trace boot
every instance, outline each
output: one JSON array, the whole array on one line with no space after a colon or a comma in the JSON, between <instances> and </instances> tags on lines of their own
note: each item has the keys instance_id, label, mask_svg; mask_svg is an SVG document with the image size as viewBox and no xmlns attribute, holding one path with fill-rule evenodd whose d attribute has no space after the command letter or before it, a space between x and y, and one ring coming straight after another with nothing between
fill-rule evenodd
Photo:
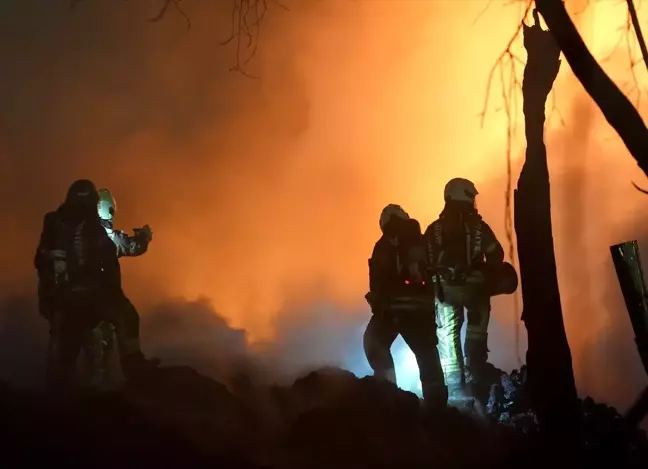
<instances>
[{"instance_id":1,"label":"boot","mask_svg":"<svg viewBox=\"0 0 648 469\"><path fill-rule=\"evenodd\" d=\"M444 384L432 383L422 383L423 404L425 408L434 409L441 409L446 407L448 403L448 388Z\"/></svg>"},{"instance_id":2,"label":"boot","mask_svg":"<svg viewBox=\"0 0 648 469\"><path fill-rule=\"evenodd\" d=\"M467 390L470 395L481 400L485 399L489 393L491 384L487 373L488 367L487 361L488 355L487 340L487 336L480 338L474 338L466 339L465 346L465 357Z\"/></svg>"},{"instance_id":3,"label":"boot","mask_svg":"<svg viewBox=\"0 0 648 469\"><path fill-rule=\"evenodd\" d=\"M156 371L160 363L159 359L155 358L149 359L146 358L141 351L121 357L121 361L122 373L127 380L140 378L149 373Z\"/></svg>"}]
</instances>

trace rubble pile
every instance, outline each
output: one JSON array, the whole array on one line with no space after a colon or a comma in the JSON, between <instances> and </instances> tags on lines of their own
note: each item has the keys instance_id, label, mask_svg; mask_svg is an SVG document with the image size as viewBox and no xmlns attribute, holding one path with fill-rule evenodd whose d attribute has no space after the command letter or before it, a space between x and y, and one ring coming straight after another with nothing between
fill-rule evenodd
<instances>
[{"instance_id":1,"label":"rubble pile","mask_svg":"<svg viewBox=\"0 0 648 469\"><path fill-rule=\"evenodd\" d=\"M621 414L614 408L604 404L595 403L591 397L579 400L582 414L584 457L593 464L599 465L606 461L615 465L619 464L625 467L644 467L648 459L648 439L644 430L629 427ZM491 421L514 429L528 436L537 436L538 426L526 391L527 379L527 368L523 365L520 370L514 370L508 374L494 367L491 368L490 379L485 385L489 388L486 414Z\"/></svg>"},{"instance_id":2,"label":"rubble pile","mask_svg":"<svg viewBox=\"0 0 648 469\"><path fill-rule=\"evenodd\" d=\"M513 370L510 374L491 366L490 379L485 384L485 390L487 394L486 415L494 422L515 428L526 434L535 434L537 430L537 425L526 390L527 374L526 366L522 366L520 370Z\"/></svg>"},{"instance_id":3,"label":"rubble pile","mask_svg":"<svg viewBox=\"0 0 648 469\"><path fill-rule=\"evenodd\" d=\"M67 466L106 468L129 467L212 467L289 469L294 468L358 468L425 467L454 468L477 466L503 469L534 466L539 458L534 445L535 423L524 396L525 370L508 375L493 368L494 380L488 388L487 421L476 419L450 408L439 411L425 409L415 395L369 377L359 379L349 372L337 369L318 370L298 379L290 386L258 386L242 378L232 390L186 367L168 367L140 382L127 382L118 392L80 396L62 401L0 385L0 436L5 447L0 457L3 468L35 467L63 460ZM587 461L613 460L615 467L644 467L648 452L645 434L625 428L618 414L614 410L585 399L582 404L587 432Z\"/></svg>"}]
</instances>

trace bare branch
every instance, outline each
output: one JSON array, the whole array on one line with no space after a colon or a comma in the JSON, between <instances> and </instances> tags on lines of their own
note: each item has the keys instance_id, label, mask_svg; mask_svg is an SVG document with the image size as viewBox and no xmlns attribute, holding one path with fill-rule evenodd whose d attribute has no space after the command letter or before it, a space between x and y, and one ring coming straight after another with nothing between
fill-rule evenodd
<instances>
[{"instance_id":1,"label":"bare branch","mask_svg":"<svg viewBox=\"0 0 648 469\"><path fill-rule=\"evenodd\" d=\"M642 55L643 61L648 69L648 51L639 22L636 9L633 0L627 0L629 14L640 48Z\"/></svg>"},{"instance_id":2,"label":"bare branch","mask_svg":"<svg viewBox=\"0 0 648 469\"><path fill-rule=\"evenodd\" d=\"M489 8L491 5L493 0L488 0L487 4L486 5L482 10L476 17L472 24L474 26L481 18L486 12Z\"/></svg>"},{"instance_id":3,"label":"bare branch","mask_svg":"<svg viewBox=\"0 0 648 469\"><path fill-rule=\"evenodd\" d=\"M626 45L627 49L629 64L629 69L632 77L633 87L627 93L637 92L637 96L635 106L638 107L640 106L642 94L637 77L635 69L635 66L638 62L633 59L633 51L631 38L632 16L629 10L626 23L625 32Z\"/></svg>"},{"instance_id":4,"label":"bare branch","mask_svg":"<svg viewBox=\"0 0 648 469\"><path fill-rule=\"evenodd\" d=\"M233 0L232 21L230 36L226 40L221 42L221 45L227 45L236 39L236 64L229 70L238 72L250 78L257 78L247 73L244 68L254 57L258 48L258 42L260 34L260 25L268 10L268 4L272 3L288 11L288 7L276 0ZM247 50L247 56L244 55Z\"/></svg>"},{"instance_id":5,"label":"bare branch","mask_svg":"<svg viewBox=\"0 0 648 469\"><path fill-rule=\"evenodd\" d=\"M510 39L505 49L496 60L488 75L486 87L487 87L485 99L482 111L480 114L481 120L481 126L483 127L489 104L490 94L493 78L496 71L508 65L510 68L515 69L515 64L523 64L525 63L512 52L512 46L519 36L522 30L522 23L521 21L515 32ZM524 13L523 18L527 16L531 8L531 2L529 2ZM505 83L503 81L500 86L505 87ZM519 80L515 83L521 87Z\"/></svg>"},{"instance_id":6,"label":"bare branch","mask_svg":"<svg viewBox=\"0 0 648 469\"><path fill-rule=\"evenodd\" d=\"M278 0L232 0L232 21L230 35L225 41L221 41L220 45L227 45L232 42L236 41L236 64L229 70L238 72L250 78L255 78L243 69L254 57L257 51L260 32L260 26L271 4L288 11L290 9ZM187 25L187 30L191 29L191 20L181 7L181 0L161 0L161 5L156 14L148 19L154 23L159 22L166 18L172 8L183 17ZM85 0L70 0L70 8L74 8Z\"/></svg>"},{"instance_id":7,"label":"bare branch","mask_svg":"<svg viewBox=\"0 0 648 469\"><path fill-rule=\"evenodd\" d=\"M189 18L179 5L181 0L165 0L162 6L156 15L149 19L150 22L158 22L162 20L165 16L169 8L172 7L180 14L181 14L186 21L188 31L191 27L191 23Z\"/></svg>"},{"instance_id":8,"label":"bare branch","mask_svg":"<svg viewBox=\"0 0 648 469\"><path fill-rule=\"evenodd\" d=\"M642 91L635 70L636 65L643 61L648 69L648 51L638 19L636 9L633 0L626 0L628 7L628 15L624 29L630 70L632 78L632 87L628 93L637 92L637 97L635 105L637 108L641 105ZM633 28L641 53L642 59L638 60L634 60L634 53L632 45L632 32Z\"/></svg>"},{"instance_id":9,"label":"bare branch","mask_svg":"<svg viewBox=\"0 0 648 469\"><path fill-rule=\"evenodd\" d=\"M637 184L632 181L631 180L632 185L636 188L635 189L645 194L648 194L648 190L644 189L643 189L637 185Z\"/></svg>"},{"instance_id":10,"label":"bare branch","mask_svg":"<svg viewBox=\"0 0 648 469\"><path fill-rule=\"evenodd\" d=\"M249 78L257 78L246 72L244 68L254 57L257 51L261 24L271 3L288 11L288 7L276 0L232 0L231 32L228 38L219 44L227 45L234 41L236 42L236 64L229 70L238 72ZM155 17L150 18L151 23L161 21L167 14L170 7L174 7L186 20L189 29L191 25L189 18L180 7L180 0L165 0Z\"/></svg>"}]
</instances>

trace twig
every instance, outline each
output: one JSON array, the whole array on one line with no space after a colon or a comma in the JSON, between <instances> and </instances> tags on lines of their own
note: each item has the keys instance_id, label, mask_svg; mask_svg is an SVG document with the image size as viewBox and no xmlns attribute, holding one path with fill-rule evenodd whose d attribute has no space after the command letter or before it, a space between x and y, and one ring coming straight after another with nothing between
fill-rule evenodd
<instances>
[{"instance_id":1,"label":"twig","mask_svg":"<svg viewBox=\"0 0 648 469\"><path fill-rule=\"evenodd\" d=\"M643 94L638 81L635 68L642 60L635 60L634 58L632 38L633 21L631 12L629 8L625 24L617 28L623 32L619 37L616 43L608 55L598 61L604 63L610 61L615 55L617 53L622 42L625 41L627 54L628 54L629 68L631 74L632 86L627 91L628 95L636 93L636 97L635 106L639 108ZM623 82L620 86L626 87L629 83Z\"/></svg>"},{"instance_id":2,"label":"twig","mask_svg":"<svg viewBox=\"0 0 648 469\"><path fill-rule=\"evenodd\" d=\"M229 70L238 72L250 78L257 78L246 72L244 68L254 57L258 48L258 41L260 33L260 25L266 14L270 3L280 7L286 10L290 9L278 0L232 0L232 27L229 37L220 44L225 46L236 39L236 64ZM161 6L154 16L150 17L149 21L154 23L162 21L168 14L171 8L175 9L186 21L187 29L191 29L191 20L180 6L181 0L162 0ZM73 8L84 0L70 0L70 8ZM246 50L250 52L244 57Z\"/></svg>"},{"instance_id":3,"label":"twig","mask_svg":"<svg viewBox=\"0 0 648 469\"><path fill-rule=\"evenodd\" d=\"M178 13L180 13L186 21L188 31L191 27L191 23L189 18L186 14L181 8L179 4L181 0L165 0L162 6L156 15L149 19L150 22L158 22L162 20L165 16L167 12L170 7L174 7Z\"/></svg>"},{"instance_id":4,"label":"twig","mask_svg":"<svg viewBox=\"0 0 648 469\"><path fill-rule=\"evenodd\" d=\"M648 70L648 49L645 42L639 22L636 9L633 0L627 0L628 7L629 13L632 23L640 48L642 55L643 60Z\"/></svg>"},{"instance_id":5,"label":"twig","mask_svg":"<svg viewBox=\"0 0 648 469\"><path fill-rule=\"evenodd\" d=\"M491 5L493 0L488 0L487 4L485 6L476 17L473 22L472 25L474 26L481 18L484 15Z\"/></svg>"},{"instance_id":6,"label":"twig","mask_svg":"<svg viewBox=\"0 0 648 469\"><path fill-rule=\"evenodd\" d=\"M641 102L641 89L635 71L635 66L642 61L643 61L648 70L648 51L638 18L637 12L633 0L626 0L628 8L628 18L626 24L626 40L630 65L630 70L634 86L637 92L637 101L636 106L639 107ZM637 41L639 45L642 57L642 60L634 61L632 51L630 39L630 26L634 29ZM634 182L630 181L636 190L645 194L648 194L648 190L643 189Z\"/></svg>"},{"instance_id":7,"label":"twig","mask_svg":"<svg viewBox=\"0 0 648 469\"><path fill-rule=\"evenodd\" d=\"M243 69L254 57L258 48L258 42L260 34L260 25L268 10L268 5L270 2L288 11L289 8L277 0L233 0L232 19L232 23L230 36L225 40L221 42L221 45L226 45L236 39L236 64L229 70L238 72L249 78L257 79ZM245 59L243 56L243 48L251 50ZM243 46L242 41L247 41L247 45Z\"/></svg>"},{"instance_id":8,"label":"twig","mask_svg":"<svg viewBox=\"0 0 648 469\"><path fill-rule=\"evenodd\" d=\"M639 191L645 194L648 194L648 190L644 189L643 189L640 187L635 183L631 181L632 185Z\"/></svg>"},{"instance_id":9,"label":"twig","mask_svg":"<svg viewBox=\"0 0 648 469\"><path fill-rule=\"evenodd\" d=\"M633 23L631 11L629 9L624 28L624 33L620 38L619 42L625 38L627 53L628 54L629 68L631 74L632 86L627 92L629 94L636 92L636 100L635 105L637 108L641 105L642 92L636 73L635 67L641 60L634 60L633 46L631 37L632 35ZM619 45L617 44L610 55L611 57ZM627 82L623 82L623 86L627 85Z\"/></svg>"}]
</instances>

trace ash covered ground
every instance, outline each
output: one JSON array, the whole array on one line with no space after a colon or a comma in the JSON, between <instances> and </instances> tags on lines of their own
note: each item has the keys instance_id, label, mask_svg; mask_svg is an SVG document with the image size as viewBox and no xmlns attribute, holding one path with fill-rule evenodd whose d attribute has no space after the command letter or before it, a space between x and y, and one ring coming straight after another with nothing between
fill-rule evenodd
<instances>
[{"instance_id":1,"label":"ash covered ground","mask_svg":"<svg viewBox=\"0 0 648 469\"><path fill-rule=\"evenodd\" d=\"M161 367L152 375L135 382L126 382L117 390L101 394L86 394L59 401L35 391L18 390L7 385L0 386L0 431L3 443L2 468L34 467L59 461L69 467L173 467L320 468L339 467L362 468L415 467L457 468L462 467L540 467L559 462L559 455L547 455L539 449L535 422L525 395L525 369L507 374L493 367L491 384L482 390L487 396L481 415L462 414L451 408L437 412L424 409L416 395L370 377L358 378L350 372L335 368L325 368L308 373L287 386L255 384L243 374L226 386L200 374L190 367ZM626 427L621 417L613 408L585 399L582 403L586 441L583 459L586 467L644 468L648 457L648 441L644 432Z\"/></svg>"}]
</instances>

